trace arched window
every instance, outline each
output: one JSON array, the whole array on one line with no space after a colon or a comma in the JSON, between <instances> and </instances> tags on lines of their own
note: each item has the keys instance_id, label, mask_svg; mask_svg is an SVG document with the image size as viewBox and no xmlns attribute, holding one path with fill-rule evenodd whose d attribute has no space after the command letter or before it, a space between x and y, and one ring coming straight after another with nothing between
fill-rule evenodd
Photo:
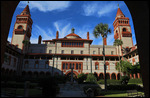
<instances>
[{"instance_id":1,"label":"arched window","mask_svg":"<svg viewBox=\"0 0 150 98\"><path fill-rule=\"evenodd\" d=\"M98 70L99 66L99 63L97 62L95 62L95 70Z\"/></svg>"},{"instance_id":2,"label":"arched window","mask_svg":"<svg viewBox=\"0 0 150 98\"><path fill-rule=\"evenodd\" d=\"M65 69L65 63L63 63L63 69Z\"/></svg>"},{"instance_id":3,"label":"arched window","mask_svg":"<svg viewBox=\"0 0 150 98\"><path fill-rule=\"evenodd\" d=\"M24 28L20 25L19 27L18 25L18 29L22 29Z\"/></svg>"},{"instance_id":4,"label":"arched window","mask_svg":"<svg viewBox=\"0 0 150 98\"><path fill-rule=\"evenodd\" d=\"M68 69L68 64L66 62L66 69Z\"/></svg>"},{"instance_id":5,"label":"arched window","mask_svg":"<svg viewBox=\"0 0 150 98\"><path fill-rule=\"evenodd\" d=\"M35 61L35 68L39 68L39 62L37 61Z\"/></svg>"},{"instance_id":6,"label":"arched window","mask_svg":"<svg viewBox=\"0 0 150 98\"><path fill-rule=\"evenodd\" d=\"M49 68L49 61L46 61L45 63L45 67L46 69Z\"/></svg>"},{"instance_id":7,"label":"arched window","mask_svg":"<svg viewBox=\"0 0 150 98\"><path fill-rule=\"evenodd\" d=\"M79 69L81 69L81 64L79 64Z\"/></svg>"},{"instance_id":8,"label":"arched window","mask_svg":"<svg viewBox=\"0 0 150 98\"><path fill-rule=\"evenodd\" d=\"M126 28L123 28L123 32L126 32Z\"/></svg>"},{"instance_id":9,"label":"arched window","mask_svg":"<svg viewBox=\"0 0 150 98\"><path fill-rule=\"evenodd\" d=\"M28 68L29 66L28 65L28 61L26 59L24 66L24 68Z\"/></svg>"},{"instance_id":10,"label":"arched window","mask_svg":"<svg viewBox=\"0 0 150 98\"><path fill-rule=\"evenodd\" d=\"M78 69L78 62L76 65L76 69Z\"/></svg>"}]
</instances>

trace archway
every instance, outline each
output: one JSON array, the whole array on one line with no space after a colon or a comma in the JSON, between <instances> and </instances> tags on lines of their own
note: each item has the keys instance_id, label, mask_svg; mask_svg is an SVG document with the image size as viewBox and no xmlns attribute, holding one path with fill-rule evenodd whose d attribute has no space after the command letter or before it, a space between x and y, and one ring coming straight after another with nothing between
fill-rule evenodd
<instances>
[{"instance_id":1,"label":"archway","mask_svg":"<svg viewBox=\"0 0 150 98\"><path fill-rule=\"evenodd\" d=\"M28 71L27 76L29 78L33 77L32 76L32 72L30 71Z\"/></svg>"},{"instance_id":2,"label":"archway","mask_svg":"<svg viewBox=\"0 0 150 98\"><path fill-rule=\"evenodd\" d=\"M120 80L120 73L117 74L117 79Z\"/></svg>"},{"instance_id":3,"label":"archway","mask_svg":"<svg viewBox=\"0 0 150 98\"><path fill-rule=\"evenodd\" d=\"M115 79L116 81L116 74L114 73L111 74L111 79Z\"/></svg>"},{"instance_id":4,"label":"archway","mask_svg":"<svg viewBox=\"0 0 150 98\"><path fill-rule=\"evenodd\" d=\"M137 42L138 52L140 56L139 56L141 71L142 79L144 87L145 96L149 96L149 54L148 56L149 52L149 6L147 1L124 1L129 9L132 16L135 16L133 17L132 17L134 25L135 32L136 32L135 34ZM5 24L6 25L1 25L1 59L1 65L3 64L4 58L3 58L4 56L6 45L9 29L11 22L12 17L15 10L19 2L20 1L1 1L1 24ZM143 14L140 14L144 12L144 16Z\"/></svg>"},{"instance_id":5,"label":"archway","mask_svg":"<svg viewBox=\"0 0 150 98\"><path fill-rule=\"evenodd\" d=\"M104 79L104 77L103 73L100 73L99 75L99 79Z\"/></svg>"},{"instance_id":6,"label":"archway","mask_svg":"<svg viewBox=\"0 0 150 98\"><path fill-rule=\"evenodd\" d=\"M106 79L110 79L110 74L108 73L106 73Z\"/></svg>"},{"instance_id":7,"label":"archway","mask_svg":"<svg viewBox=\"0 0 150 98\"><path fill-rule=\"evenodd\" d=\"M46 76L50 76L52 74L50 72L46 72Z\"/></svg>"},{"instance_id":8,"label":"archway","mask_svg":"<svg viewBox=\"0 0 150 98\"><path fill-rule=\"evenodd\" d=\"M95 71L94 74L94 75L97 79L98 81L98 75Z\"/></svg>"},{"instance_id":9,"label":"archway","mask_svg":"<svg viewBox=\"0 0 150 98\"><path fill-rule=\"evenodd\" d=\"M36 71L33 73L35 78L37 78L39 75L40 74Z\"/></svg>"},{"instance_id":10,"label":"archway","mask_svg":"<svg viewBox=\"0 0 150 98\"><path fill-rule=\"evenodd\" d=\"M26 76L26 72L24 70L22 73L22 77L25 77Z\"/></svg>"},{"instance_id":11,"label":"archway","mask_svg":"<svg viewBox=\"0 0 150 98\"><path fill-rule=\"evenodd\" d=\"M46 74L42 71L39 73L40 77L42 77Z\"/></svg>"},{"instance_id":12,"label":"archway","mask_svg":"<svg viewBox=\"0 0 150 98\"><path fill-rule=\"evenodd\" d=\"M71 71L65 74L67 78L68 81L71 81ZM76 80L77 79L77 75L73 70L73 80Z\"/></svg>"}]
</instances>

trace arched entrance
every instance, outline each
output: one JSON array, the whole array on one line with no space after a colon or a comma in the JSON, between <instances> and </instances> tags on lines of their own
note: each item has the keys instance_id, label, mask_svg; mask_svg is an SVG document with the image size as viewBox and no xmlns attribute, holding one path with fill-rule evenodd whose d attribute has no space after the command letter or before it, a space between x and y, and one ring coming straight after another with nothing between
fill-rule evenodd
<instances>
[{"instance_id":1,"label":"arched entrance","mask_svg":"<svg viewBox=\"0 0 150 98\"><path fill-rule=\"evenodd\" d=\"M106 73L106 79L110 79L110 74L108 73Z\"/></svg>"},{"instance_id":2,"label":"arched entrance","mask_svg":"<svg viewBox=\"0 0 150 98\"><path fill-rule=\"evenodd\" d=\"M120 73L117 74L117 79L120 80Z\"/></svg>"},{"instance_id":3,"label":"arched entrance","mask_svg":"<svg viewBox=\"0 0 150 98\"><path fill-rule=\"evenodd\" d=\"M94 74L94 75L97 79L98 81L98 75L95 71Z\"/></svg>"},{"instance_id":4,"label":"arched entrance","mask_svg":"<svg viewBox=\"0 0 150 98\"><path fill-rule=\"evenodd\" d=\"M100 73L99 75L99 79L104 79L104 77L103 73Z\"/></svg>"},{"instance_id":5,"label":"arched entrance","mask_svg":"<svg viewBox=\"0 0 150 98\"><path fill-rule=\"evenodd\" d=\"M115 79L116 81L116 74L114 73L111 74L111 79Z\"/></svg>"},{"instance_id":6,"label":"arched entrance","mask_svg":"<svg viewBox=\"0 0 150 98\"><path fill-rule=\"evenodd\" d=\"M66 76L68 81L71 81L71 71L69 71L65 74ZM76 80L77 78L78 73L74 71L73 72L73 80Z\"/></svg>"}]
</instances>

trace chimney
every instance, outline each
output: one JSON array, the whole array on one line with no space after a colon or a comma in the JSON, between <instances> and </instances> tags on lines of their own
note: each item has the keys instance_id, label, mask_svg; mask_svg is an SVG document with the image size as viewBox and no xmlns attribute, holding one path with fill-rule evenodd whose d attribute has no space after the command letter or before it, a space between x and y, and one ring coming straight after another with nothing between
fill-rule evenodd
<instances>
[{"instance_id":1,"label":"chimney","mask_svg":"<svg viewBox=\"0 0 150 98\"><path fill-rule=\"evenodd\" d=\"M59 32L57 30L56 34L56 38L57 40L59 36Z\"/></svg>"},{"instance_id":2,"label":"chimney","mask_svg":"<svg viewBox=\"0 0 150 98\"><path fill-rule=\"evenodd\" d=\"M104 41L104 45L107 45L107 40L105 36Z\"/></svg>"},{"instance_id":3,"label":"chimney","mask_svg":"<svg viewBox=\"0 0 150 98\"><path fill-rule=\"evenodd\" d=\"M87 39L89 39L89 32L87 32Z\"/></svg>"},{"instance_id":4,"label":"chimney","mask_svg":"<svg viewBox=\"0 0 150 98\"><path fill-rule=\"evenodd\" d=\"M38 42L38 44L41 44L42 37L40 36L42 35L39 35Z\"/></svg>"}]
</instances>

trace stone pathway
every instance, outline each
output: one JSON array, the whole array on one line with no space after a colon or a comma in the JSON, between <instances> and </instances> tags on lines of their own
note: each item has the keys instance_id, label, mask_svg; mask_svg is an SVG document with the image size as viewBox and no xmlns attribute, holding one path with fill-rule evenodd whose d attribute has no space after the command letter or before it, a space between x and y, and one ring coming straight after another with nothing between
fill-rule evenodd
<instances>
[{"instance_id":1,"label":"stone pathway","mask_svg":"<svg viewBox=\"0 0 150 98\"><path fill-rule=\"evenodd\" d=\"M69 83L65 83L67 84L62 84L58 85L60 86L60 93L55 97L87 97L87 95L85 95L83 90L81 90L78 84L74 84L72 85Z\"/></svg>"}]
</instances>

